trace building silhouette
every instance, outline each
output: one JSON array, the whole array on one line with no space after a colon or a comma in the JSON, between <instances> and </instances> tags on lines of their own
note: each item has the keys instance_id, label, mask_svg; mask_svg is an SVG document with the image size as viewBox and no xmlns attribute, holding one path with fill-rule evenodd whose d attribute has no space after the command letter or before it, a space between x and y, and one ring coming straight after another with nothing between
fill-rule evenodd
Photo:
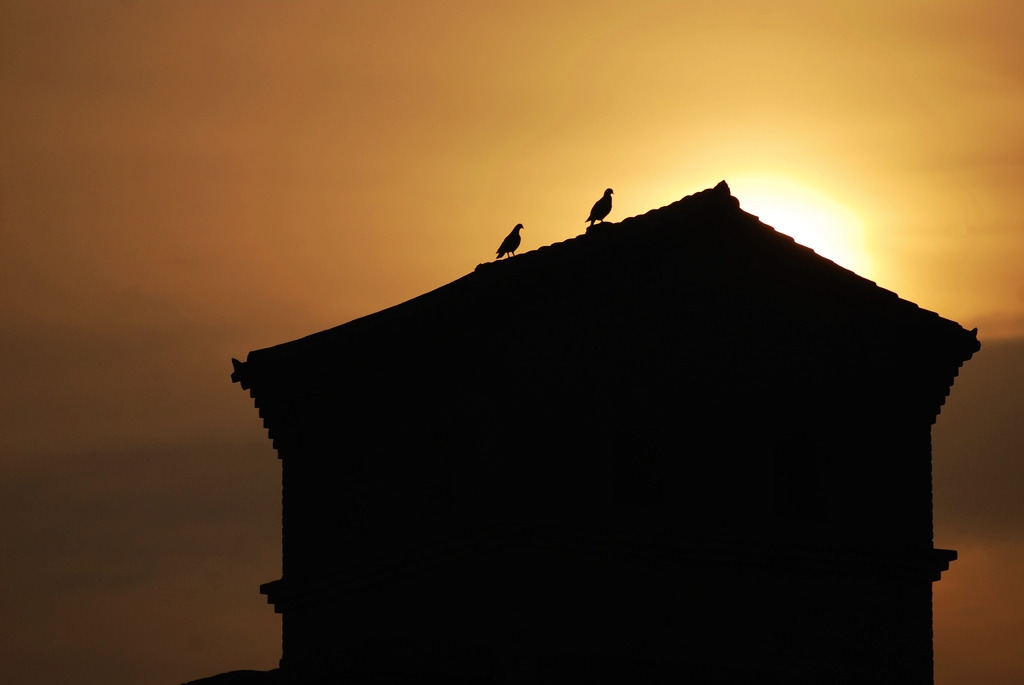
<instances>
[{"instance_id":1,"label":"building silhouette","mask_svg":"<svg viewBox=\"0 0 1024 685\"><path fill-rule=\"evenodd\" d=\"M231 377L253 396L283 466L283 575L260 589L283 617L282 675L301 683L824 683L925 684L933 682L931 585L957 553L933 548L930 430L961 366L980 347L976 335L819 256L744 212L724 184L616 224L596 224L584 235L500 262L481 264L473 273L408 302L299 340L252 352Z\"/></svg>"}]
</instances>

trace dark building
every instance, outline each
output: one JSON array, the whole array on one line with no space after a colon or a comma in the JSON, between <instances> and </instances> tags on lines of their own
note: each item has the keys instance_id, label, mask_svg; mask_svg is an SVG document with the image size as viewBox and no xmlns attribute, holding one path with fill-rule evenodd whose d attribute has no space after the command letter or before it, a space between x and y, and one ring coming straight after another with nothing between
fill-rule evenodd
<instances>
[{"instance_id":1,"label":"dark building","mask_svg":"<svg viewBox=\"0 0 1024 685\"><path fill-rule=\"evenodd\" d=\"M980 348L976 335L823 258L743 211L724 183L664 207L504 261L484 264L463 278L403 304L299 340L251 353L231 377L253 396L283 464L283 576L261 588L283 618L283 673L297 682L394 683L933 683L931 585L957 554L933 547L930 430L961 365Z\"/></svg>"}]
</instances>

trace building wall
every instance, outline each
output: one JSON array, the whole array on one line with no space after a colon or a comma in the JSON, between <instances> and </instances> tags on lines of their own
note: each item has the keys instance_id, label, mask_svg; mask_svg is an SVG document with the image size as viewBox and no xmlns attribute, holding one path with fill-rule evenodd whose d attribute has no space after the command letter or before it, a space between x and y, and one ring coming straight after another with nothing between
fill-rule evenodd
<instances>
[{"instance_id":1,"label":"building wall","mask_svg":"<svg viewBox=\"0 0 1024 685\"><path fill-rule=\"evenodd\" d=\"M400 676L424 682L433 677L455 682L563 682L584 677L595 682L665 682L931 683L931 597L928 579L888 578L836 569L811 573L786 563L782 557L739 560L679 558L574 546L546 547L532 539L404 575L398 574L385 581L338 588L336 596L286 613L286 660L323 673L381 683Z\"/></svg>"},{"instance_id":2,"label":"building wall","mask_svg":"<svg viewBox=\"0 0 1024 685\"><path fill-rule=\"evenodd\" d=\"M303 450L283 454L285 479L285 578L297 585L336 574L387 578L387 568L455 540L511 525L621 541L653 540L656 546L699 551L683 560L653 561L619 555L613 562L587 551L535 554L530 543L511 542L470 561L444 561L441 568L415 567L410 577L350 591L328 582L309 595L320 599L285 609L285 663L330 672L400 670L412 679L440 674L447 679L558 679L558 673L590 668L612 673L649 669L670 679L691 672L708 682L777 677L783 682L931 683L931 578L920 569L913 578L887 567L893 553L931 549L929 426L887 421L883 412L834 412L790 404L739 426L730 420L745 411L744 402L691 406L681 401L555 410L564 398L536 399L518 415L530 415L506 434L486 419L519 408L518 400L453 403L399 413L401 420L374 421L375 402L336 406L329 414L339 417L331 431L304 430ZM854 567L835 561L837 550L847 550ZM816 552L827 552L828 561L814 562ZM521 664L516 654L534 654Z\"/></svg>"},{"instance_id":3,"label":"building wall","mask_svg":"<svg viewBox=\"0 0 1024 685\"><path fill-rule=\"evenodd\" d=\"M636 403L629 407L552 406L557 400L503 403L492 397L477 404L441 404L383 420L372 415L373 401L360 407L341 404L333 407L336 424L307 430L301 448L283 449L285 488L285 574L310 575L499 522L543 522L549 525L644 532L683 539L707 537L775 544L923 549L931 548L930 426L921 421L896 425L866 413L821 416L808 407L783 406L780 410L734 422L744 407L714 405L715 412L681 403ZM497 429L504 414L515 418L508 430Z\"/></svg>"}]
</instances>

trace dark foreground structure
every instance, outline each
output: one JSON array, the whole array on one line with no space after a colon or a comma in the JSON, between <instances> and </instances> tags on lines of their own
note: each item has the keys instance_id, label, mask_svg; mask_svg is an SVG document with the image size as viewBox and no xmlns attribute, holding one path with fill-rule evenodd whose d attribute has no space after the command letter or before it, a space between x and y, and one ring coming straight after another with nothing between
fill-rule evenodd
<instances>
[{"instance_id":1,"label":"dark foreground structure","mask_svg":"<svg viewBox=\"0 0 1024 685\"><path fill-rule=\"evenodd\" d=\"M580 237L495 263L406 303L290 343L250 353L231 377L253 396L283 464L283 577L261 587L283 619L282 676L292 683L644 683L929 684L933 682L931 585L957 554L933 548L930 429L961 365L980 348L976 335L813 253L744 212L724 184L617 224L597 224Z\"/></svg>"}]
</instances>

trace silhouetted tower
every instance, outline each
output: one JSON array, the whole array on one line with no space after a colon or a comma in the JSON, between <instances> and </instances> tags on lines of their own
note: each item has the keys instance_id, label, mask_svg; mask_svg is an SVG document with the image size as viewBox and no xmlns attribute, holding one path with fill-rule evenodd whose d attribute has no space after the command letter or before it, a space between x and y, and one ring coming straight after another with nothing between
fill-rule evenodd
<instances>
[{"instance_id":1,"label":"silhouetted tower","mask_svg":"<svg viewBox=\"0 0 1024 685\"><path fill-rule=\"evenodd\" d=\"M931 587L956 553L932 548L930 429L962 363L980 348L975 335L826 260L742 211L724 183L658 210L510 260L480 265L472 274L403 304L296 341L251 353L231 377L253 396L284 466L283 577L261 588L283 618L284 670L296 679L345 678L345 682L870 683L932 683ZM501 359L514 373L495 373Z\"/></svg>"}]
</instances>

